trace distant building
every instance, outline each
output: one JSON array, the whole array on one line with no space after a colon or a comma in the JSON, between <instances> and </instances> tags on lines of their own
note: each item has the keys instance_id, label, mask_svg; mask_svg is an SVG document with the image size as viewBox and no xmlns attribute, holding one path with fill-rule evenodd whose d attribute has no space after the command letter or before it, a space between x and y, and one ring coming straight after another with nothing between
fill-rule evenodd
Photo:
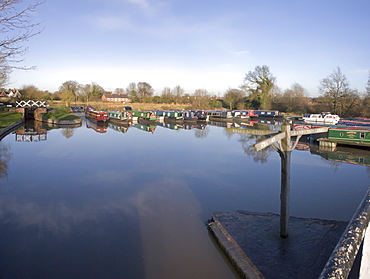
<instances>
[{"instance_id":1,"label":"distant building","mask_svg":"<svg viewBox=\"0 0 370 279\"><path fill-rule=\"evenodd\" d=\"M110 102L114 102L129 103L130 101L130 100L126 94L116 93L118 94L104 94L102 97L102 101Z\"/></svg>"},{"instance_id":2,"label":"distant building","mask_svg":"<svg viewBox=\"0 0 370 279\"><path fill-rule=\"evenodd\" d=\"M15 98L20 98L21 96L20 92L16 89L10 89L9 92L4 92L6 91L0 92L0 97Z\"/></svg>"}]
</instances>

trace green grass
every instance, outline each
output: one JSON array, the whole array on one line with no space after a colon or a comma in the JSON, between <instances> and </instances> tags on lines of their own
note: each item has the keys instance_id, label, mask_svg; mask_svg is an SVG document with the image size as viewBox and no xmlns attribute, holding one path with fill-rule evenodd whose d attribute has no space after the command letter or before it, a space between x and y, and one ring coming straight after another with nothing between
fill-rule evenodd
<instances>
[{"instance_id":1,"label":"green grass","mask_svg":"<svg viewBox=\"0 0 370 279\"><path fill-rule=\"evenodd\" d=\"M81 118L77 116L72 114L71 115L69 109L66 107L56 107L55 110L53 110L43 114L47 119L56 120L61 120L59 121L68 120L76 120Z\"/></svg>"},{"instance_id":2,"label":"green grass","mask_svg":"<svg viewBox=\"0 0 370 279\"><path fill-rule=\"evenodd\" d=\"M17 122L22 120L23 116L23 114L22 113L12 112L0 112L0 130L1 130Z\"/></svg>"}]
</instances>

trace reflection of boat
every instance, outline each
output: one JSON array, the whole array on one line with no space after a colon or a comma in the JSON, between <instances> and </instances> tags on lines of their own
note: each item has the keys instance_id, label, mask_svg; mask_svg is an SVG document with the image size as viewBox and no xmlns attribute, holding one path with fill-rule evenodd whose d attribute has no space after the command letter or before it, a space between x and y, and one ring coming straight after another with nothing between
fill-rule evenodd
<instances>
[{"instance_id":1,"label":"reflection of boat","mask_svg":"<svg viewBox=\"0 0 370 279\"><path fill-rule=\"evenodd\" d=\"M333 114L326 112L324 112L320 114L308 114L303 116L303 120L308 123L315 123L315 122L327 124L336 124L339 122L340 118L338 115L331 115Z\"/></svg>"},{"instance_id":2,"label":"reflection of boat","mask_svg":"<svg viewBox=\"0 0 370 279\"><path fill-rule=\"evenodd\" d=\"M108 127L115 131L119 132L126 133L130 125L129 123L119 123L121 124L114 123L110 123L109 122Z\"/></svg>"},{"instance_id":3,"label":"reflection of boat","mask_svg":"<svg viewBox=\"0 0 370 279\"><path fill-rule=\"evenodd\" d=\"M346 146L338 146L334 149L326 147L314 145L310 145L311 147L310 151L312 154L316 154L328 160L338 162L359 165L370 166L370 150L357 148Z\"/></svg>"},{"instance_id":4,"label":"reflection of boat","mask_svg":"<svg viewBox=\"0 0 370 279\"><path fill-rule=\"evenodd\" d=\"M177 130L182 128L182 125L181 125L174 123L160 122L156 124L159 126L173 130Z\"/></svg>"},{"instance_id":5,"label":"reflection of boat","mask_svg":"<svg viewBox=\"0 0 370 279\"><path fill-rule=\"evenodd\" d=\"M86 120L86 127L94 130L99 133L106 133L107 131L108 122L104 122L90 121L90 120L88 117Z\"/></svg>"},{"instance_id":6,"label":"reflection of boat","mask_svg":"<svg viewBox=\"0 0 370 279\"><path fill-rule=\"evenodd\" d=\"M105 122L109 119L108 118L107 112L103 111L100 111L96 110L91 106L87 106L85 110L85 116L92 120L99 122Z\"/></svg>"},{"instance_id":7,"label":"reflection of boat","mask_svg":"<svg viewBox=\"0 0 370 279\"><path fill-rule=\"evenodd\" d=\"M134 123L132 126L138 129L148 132L154 133L155 129L156 129L156 125L149 125L137 123Z\"/></svg>"}]
</instances>

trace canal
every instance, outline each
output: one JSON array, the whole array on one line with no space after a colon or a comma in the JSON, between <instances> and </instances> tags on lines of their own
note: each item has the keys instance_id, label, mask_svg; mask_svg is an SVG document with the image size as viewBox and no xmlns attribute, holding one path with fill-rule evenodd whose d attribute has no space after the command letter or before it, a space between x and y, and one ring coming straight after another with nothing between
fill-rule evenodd
<instances>
[{"instance_id":1,"label":"canal","mask_svg":"<svg viewBox=\"0 0 370 279\"><path fill-rule=\"evenodd\" d=\"M238 278L208 232L206 224L213 212L220 211L234 212L238 210L280 213L280 156L273 148L258 152L254 151L253 145L262 137L228 132L223 123L214 123L210 125L184 126L169 125L146 127L138 125L127 127L97 127L92 123L84 121L81 127L52 129L39 125L31 129L22 129L5 137L0 144L0 278L171 278ZM369 165L370 151L352 148L340 148L335 152L321 149L316 145L303 142L291 154L291 169L290 216L349 221L369 186L370 169ZM259 124L252 128L279 130L279 126ZM279 237L279 227L275 234Z\"/></svg>"}]
</instances>

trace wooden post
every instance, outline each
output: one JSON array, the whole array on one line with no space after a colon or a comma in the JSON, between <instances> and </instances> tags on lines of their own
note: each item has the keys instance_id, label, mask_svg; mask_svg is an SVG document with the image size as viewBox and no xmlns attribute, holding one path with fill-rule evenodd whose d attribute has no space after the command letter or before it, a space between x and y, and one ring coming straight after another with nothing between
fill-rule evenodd
<instances>
[{"instance_id":1,"label":"wooden post","mask_svg":"<svg viewBox=\"0 0 370 279\"><path fill-rule=\"evenodd\" d=\"M281 149L279 150L279 154L281 158L281 189L280 198L281 202L280 211L280 236L283 238L287 238L289 233L288 234L289 222L289 215L290 193L290 166L291 150L290 143L291 139L290 130L290 125L285 124L281 127L286 136L281 141Z\"/></svg>"}]
</instances>

